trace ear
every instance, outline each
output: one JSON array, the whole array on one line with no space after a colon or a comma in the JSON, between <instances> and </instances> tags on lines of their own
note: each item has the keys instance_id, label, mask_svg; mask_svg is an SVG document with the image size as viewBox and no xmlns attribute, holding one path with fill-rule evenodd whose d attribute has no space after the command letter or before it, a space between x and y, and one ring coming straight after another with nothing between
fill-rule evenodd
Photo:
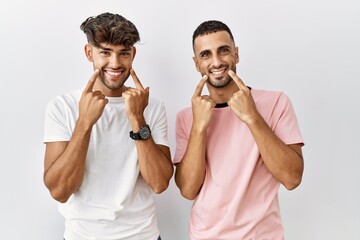
<instances>
[{"instance_id":1,"label":"ear","mask_svg":"<svg viewBox=\"0 0 360 240\"><path fill-rule=\"evenodd\" d=\"M200 69L198 61L194 55L193 60L195 64L195 66L198 72L200 72Z\"/></svg>"},{"instance_id":2,"label":"ear","mask_svg":"<svg viewBox=\"0 0 360 240\"><path fill-rule=\"evenodd\" d=\"M88 61L92 62L93 61L92 50L92 46L90 44L86 44L84 48L85 53L86 57L88 60Z\"/></svg>"},{"instance_id":3,"label":"ear","mask_svg":"<svg viewBox=\"0 0 360 240\"><path fill-rule=\"evenodd\" d=\"M133 54L133 60L134 60L136 53L136 47L134 47L132 48Z\"/></svg>"},{"instance_id":4,"label":"ear","mask_svg":"<svg viewBox=\"0 0 360 240\"><path fill-rule=\"evenodd\" d=\"M235 49L235 52L236 64L239 63L240 58L239 57L239 49L237 46Z\"/></svg>"}]
</instances>

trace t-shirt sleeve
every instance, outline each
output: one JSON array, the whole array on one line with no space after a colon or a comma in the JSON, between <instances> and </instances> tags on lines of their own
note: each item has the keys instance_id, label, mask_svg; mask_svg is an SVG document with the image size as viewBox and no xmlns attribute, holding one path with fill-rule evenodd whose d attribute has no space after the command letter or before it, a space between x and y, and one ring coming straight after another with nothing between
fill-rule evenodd
<instances>
[{"instance_id":1,"label":"t-shirt sleeve","mask_svg":"<svg viewBox=\"0 0 360 240\"><path fill-rule=\"evenodd\" d=\"M173 164L179 163L182 159L186 151L189 139L189 134L188 130L186 126L186 122L191 125L191 119L186 119L186 115L184 111L177 113L176 122L176 147L175 154L173 160Z\"/></svg>"},{"instance_id":2,"label":"t-shirt sleeve","mask_svg":"<svg viewBox=\"0 0 360 240\"><path fill-rule=\"evenodd\" d=\"M304 144L303 138L301 134L299 126L295 112L292 104L288 96L282 93L279 97L274 113L277 120L276 124L273 129L275 134L286 144L295 144L299 143Z\"/></svg>"},{"instance_id":3,"label":"t-shirt sleeve","mask_svg":"<svg viewBox=\"0 0 360 240\"><path fill-rule=\"evenodd\" d=\"M167 122L167 118L166 109L164 103L160 102L156 112L156 116L153 123L151 127L152 135L152 137L155 143L161 145L169 146L168 139L167 131L168 127Z\"/></svg>"},{"instance_id":4,"label":"t-shirt sleeve","mask_svg":"<svg viewBox=\"0 0 360 240\"><path fill-rule=\"evenodd\" d=\"M64 106L61 102L59 98L56 98L48 103L45 114L44 132L43 143L50 142L65 141L69 141L71 137L71 133L66 125L66 118L64 112Z\"/></svg>"}]
</instances>

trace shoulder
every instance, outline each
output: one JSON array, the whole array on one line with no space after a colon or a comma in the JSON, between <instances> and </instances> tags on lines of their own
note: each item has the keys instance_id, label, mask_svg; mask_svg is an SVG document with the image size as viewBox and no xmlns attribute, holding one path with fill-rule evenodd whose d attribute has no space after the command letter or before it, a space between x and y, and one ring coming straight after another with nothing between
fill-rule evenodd
<instances>
[{"instance_id":1,"label":"shoulder","mask_svg":"<svg viewBox=\"0 0 360 240\"><path fill-rule=\"evenodd\" d=\"M78 89L71 92L66 93L58 95L52 99L49 103L54 103L64 101L72 101L77 100L81 97L82 91L81 89Z\"/></svg>"},{"instance_id":2,"label":"shoulder","mask_svg":"<svg viewBox=\"0 0 360 240\"><path fill-rule=\"evenodd\" d=\"M182 109L177 113L177 120L184 120L184 121L192 119L192 109L191 107L187 107Z\"/></svg>"},{"instance_id":3,"label":"shoulder","mask_svg":"<svg viewBox=\"0 0 360 240\"><path fill-rule=\"evenodd\" d=\"M256 89L252 88L251 91L252 95L258 98L275 98L279 96L285 94L281 91L266 90L262 89Z\"/></svg>"},{"instance_id":4,"label":"shoulder","mask_svg":"<svg viewBox=\"0 0 360 240\"><path fill-rule=\"evenodd\" d=\"M156 98L152 97L149 98L148 107L146 108L153 110L157 109L161 109L165 110L165 106L164 102Z\"/></svg>"},{"instance_id":5,"label":"shoulder","mask_svg":"<svg viewBox=\"0 0 360 240\"><path fill-rule=\"evenodd\" d=\"M81 89L79 89L71 92L62 94L55 97L49 101L47 105L47 109L51 109L58 108L66 106L77 106L79 100L82 92Z\"/></svg>"},{"instance_id":6,"label":"shoulder","mask_svg":"<svg viewBox=\"0 0 360 240\"><path fill-rule=\"evenodd\" d=\"M152 117L157 118L166 118L166 110L164 102L158 99L151 97L150 96L148 103L148 105L145 110L144 113L146 116L152 118Z\"/></svg>"},{"instance_id":7,"label":"shoulder","mask_svg":"<svg viewBox=\"0 0 360 240\"><path fill-rule=\"evenodd\" d=\"M276 91L257 89L252 89L251 92L255 102L262 103L270 103L289 102L290 100L289 98L284 92L280 91Z\"/></svg>"},{"instance_id":8,"label":"shoulder","mask_svg":"<svg viewBox=\"0 0 360 240\"><path fill-rule=\"evenodd\" d=\"M153 97L149 97L149 104L157 106L155 105L163 105L164 104L163 101L162 101L158 99Z\"/></svg>"}]
</instances>

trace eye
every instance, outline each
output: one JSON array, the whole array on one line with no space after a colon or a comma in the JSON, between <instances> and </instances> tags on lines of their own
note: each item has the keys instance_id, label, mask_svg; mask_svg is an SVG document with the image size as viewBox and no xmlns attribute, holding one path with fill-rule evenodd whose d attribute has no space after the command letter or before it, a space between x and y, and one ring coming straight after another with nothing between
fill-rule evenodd
<instances>
[{"instance_id":1,"label":"eye","mask_svg":"<svg viewBox=\"0 0 360 240\"><path fill-rule=\"evenodd\" d=\"M110 52L106 51L101 51L100 54L104 56L109 56L110 54Z\"/></svg>"},{"instance_id":2,"label":"eye","mask_svg":"<svg viewBox=\"0 0 360 240\"><path fill-rule=\"evenodd\" d=\"M230 50L227 48L224 48L220 49L220 51L221 54L225 54L229 53Z\"/></svg>"},{"instance_id":3,"label":"eye","mask_svg":"<svg viewBox=\"0 0 360 240\"><path fill-rule=\"evenodd\" d=\"M204 53L200 53L200 58L207 58L211 55L210 54L209 52L202 52Z\"/></svg>"},{"instance_id":4,"label":"eye","mask_svg":"<svg viewBox=\"0 0 360 240\"><path fill-rule=\"evenodd\" d=\"M124 57L126 57L130 56L130 52L128 51L123 51L125 52L121 52L120 55Z\"/></svg>"}]
</instances>

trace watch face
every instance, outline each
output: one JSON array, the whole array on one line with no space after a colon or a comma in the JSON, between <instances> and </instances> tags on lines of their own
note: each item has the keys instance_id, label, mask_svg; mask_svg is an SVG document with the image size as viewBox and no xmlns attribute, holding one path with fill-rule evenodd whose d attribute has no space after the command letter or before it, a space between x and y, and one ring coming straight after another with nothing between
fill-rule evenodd
<instances>
[{"instance_id":1,"label":"watch face","mask_svg":"<svg viewBox=\"0 0 360 240\"><path fill-rule=\"evenodd\" d=\"M149 126L144 126L146 127L142 127L139 132L140 137L145 140L149 138L151 136L151 132Z\"/></svg>"}]
</instances>

